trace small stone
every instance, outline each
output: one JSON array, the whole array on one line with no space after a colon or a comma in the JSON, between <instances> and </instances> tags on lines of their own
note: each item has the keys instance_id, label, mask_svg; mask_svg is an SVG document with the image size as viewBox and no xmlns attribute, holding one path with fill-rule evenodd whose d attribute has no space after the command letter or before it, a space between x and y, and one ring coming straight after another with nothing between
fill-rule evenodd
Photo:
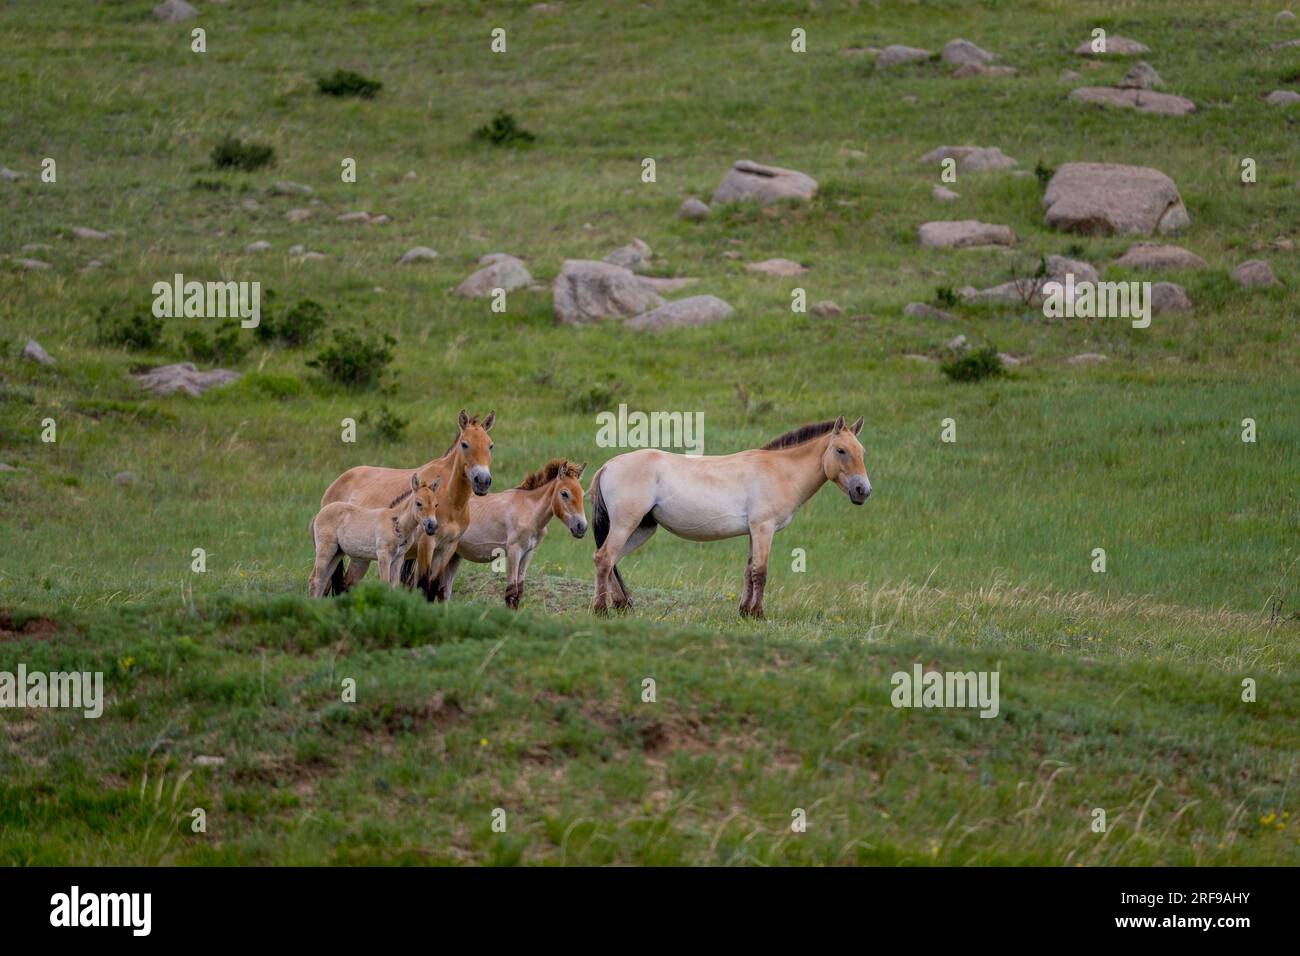
<instances>
[{"instance_id":1,"label":"small stone","mask_svg":"<svg viewBox=\"0 0 1300 956\"><path fill-rule=\"evenodd\" d=\"M1288 90L1279 90L1271 92L1265 99L1267 103L1278 105L1291 105L1296 103L1300 103L1300 93Z\"/></svg>"},{"instance_id":2,"label":"small stone","mask_svg":"<svg viewBox=\"0 0 1300 956\"><path fill-rule=\"evenodd\" d=\"M302 195L306 196L311 195L315 191L310 186L290 181L278 181L271 186L269 191L274 195Z\"/></svg>"},{"instance_id":3,"label":"small stone","mask_svg":"<svg viewBox=\"0 0 1300 956\"><path fill-rule=\"evenodd\" d=\"M932 188L932 195L935 199L946 202L954 201L960 198L960 194L944 186L936 184Z\"/></svg>"},{"instance_id":4,"label":"small stone","mask_svg":"<svg viewBox=\"0 0 1300 956\"><path fill-rule=\"evenodd\" d=\"M137 483L137 476L132 471L122 471L114 475L113 480L114 485L125 486Z\"/></svg>"},{"instance_id":5,"label":"small stone","mask_svg":"<svg viewBox=\"0 0 1300 956\"><path fill-rule=\"evenodd\" d=\"M1206 261L1199 256L1180 246L1155 243L1139 243L1132 246L1116 261L1116 265L1130 268L1156 270L1201 269L1206 267Z\"/></svg>"},{"instance_id":6,"label":"small stone","mask_svg":"<svg viewBox=\"0 0 1300 956\"><path fill-rule=\"evenodd\" d=\"M613 250L603 258L605 262L635 271L652 258L652 252L648 244L639 239L634 239L631 243Z\"/></svg>"},{"instance_id":7,"label":"small stone","mask_svg":"<svg viewBox=\"0 0 1300 956\"><path fill-rule=\"evenodd\" d=\"M1254 259L1243 262L1231 271L1230 276L1240 286L1249 288L1273 286L1279 283L1270 266L1265 260Z\"/></svg>"},{"instance_id":8,"label":"small stone","mask_svg":"<svg viewBox=\"0 0 1300 956\"><path fill-rule=\"evenodd\" d=\"M391 222L392 218L386 214L379 214L371 217L368 221L368 225L383 225Z\"/></svg>"},{"instance_id":9,"label":"small stone","mask_svg":"<svg viewBox=\"0 0 1300 956\"><path fill-rule=\"evenodd\" d=\"M959 65L980 64L987 64L992 62L996 59L995 55L964 39L954 39L945 45L941 52L941 59L945 62Z\"/></svg>"},{"instance_id":10,"label":"small stone","mask_svg":"<svg viewBox=\"0 0 1300 956\"><path fill-rule=\"evenodd\" d=\"M746 201L767 203L786 199L809 200L817 193L818 183L813 178L799 171L760 164L745 159L734 163L712 196L712 204Z\"/></svg>"},{"instance_id":11,"label":"small stone","mask_svg":"<svg viewBox=\"0 0 1300 956\"><path fill-rule=\"evenodd\" d=\"M711 295L701 295L673 301L625 321L625 326L635 330L654 330L710 324L726 318L734 313L734 308L722 299Z\"/></svg>"},{"instance_id":12,"label":"small stone","mask_svg":"<svg viewBox=\"0 0 1300 956\"><path fill-rule=\"evenodd\" d=\"M315 251L309 251L302 254L299 258L299 262L314 262L325 261L329 259L328 255Z\"/></svg>"},{"instance_id":13,"label":"small stone","mask_svg":"<svg viewBox=\"0 0 1300 956\"><path fill-rule=\"evenodd\" d=\"M1150 64L1144 61L1138 61L1125 75L1118 84L1119 88L1150 89L1164 85L1158 74Z\"/></svg>"},{"instance_id":14,"label":"small stone","mask_svg":"<svg viewBox=\"0 0 1300 956\"><path fill-rule=\"evenodd\" d=\"M46 351L40 344L33 339L29 339L23 349L21 355L25 359L47 366L52 366L57 363Z\"/></svg>"},{"instance_id":15,"label":"small stone","mask_svg":"<svg viewBox=\"0 0 1300 956\"><path fill-rule=\"evenodd\" d=\"M313 210L300 207L289 210L284 217L291 223L296 223L304 221L313 215Z\"/></svg>"},{"instance_id":16,"label":"small stone","mask_svg":"<svg viewBox=\"0 0 1300 956\"><path fill-rule=\"evenodd\" d=\"M1089 39L1075 49L1074 54L1082 56L1114 55L1119 56L1135 55L1152 52L1144 44L1126 37L1115 35L1106 35L1101 51L1093 49L1093 40Z\"/></svg>"},{"instance_id":17,"label":"small stone","mask_svg":"<svg viewBox=\"0 0 1300 956\"><path fill-rule=\"evenodd\" d=\"M745 267L749 271L771 276L782 277L790 277L805 273L809 270L799 263L791 260L780 258L775 258L749 264Z\"/></svg>"},{"instance_id":18,"label":"small stone","mask_svg":"<svg viewBox=\"0 0 1300 956\"><path fill-rule=\"evenodd\" d=\"M1017 76L1019 72L1016 68L1004 65L989 65L978 63L969 63L961 66L949 75L954 79L961 79L979 76L989 76L1012 77Z\"/></svg>"},{"instance_id":19,"label":"small stone","mask_svg":"<svg viewBox=\"0 0 1300 956\"><path fill-rule=\"evenodd\" d=\"M111 238L110 234L105 232L86 227L77 226L72 229L73 234L76 238L88 240L96 240L101 241Z\"/></svg>"},{"instance_id":20,"label":"small stone","mask_svg":"<svg viewBox=\"0 0 1300 956\"><path fill-rule=\"evenodd\" d=\"M16 258L12 260L21 267L28 270L35 271L47 270L52 268L49 263L41 260L29 258Z\"/></svg>"},{"instance_id":21,"label":"small stone","mask_svg":"<svg viewBox=\"0 0 1300 956\"><path fill-rule=\"evenodd\" d=\"M984 223L976 220L926 222L919 228L918 235L921 246L929 248L960 248L990 245L1014 245L1016 238L1014 233L1008 226Z\"/></svg>"},{"instance_id":22,"label":"small stone","mask_svg":"<svg viewBox=\"0 0 1300 956\"><path fill-rule=\"evenodd\" d=\"M928 152L919 159L920 164L937 165L948 159L954 159L958 170L966 172L976 172L1005 169L1013 167L1017 164L1016 160L1006 155L997 147L951 146L941 146Z\"/></svg>"},{"instance_id":23,"label":"small stone","mask_svg":"<svg viewBox=\"0 0 1300 956\"><path fill-rule=\"evenodd\" d=\"M148 369L133 376L145 390L158 395L169 395L180 392L196 398L208 390L236 380L240 377L238 373L223 369L212 369L202 373L191 363L186 362Z\"/></svg>"},{"instance_id":24,"label":"small stone","mask_svg":"<svg viewBox=\"0 0 1300 956\"><path fill-rule=\"evenodd\" d=\"M1187 98L1137 88L1081 87L1070 92L1070 99L1074 101L1134 109L1140 112L1169 116L1182 116L1196 112L1196 104Z\"/></svg>"},{"instance_id":25,"label":"small stone","mask_svg":"<svg viewBox=\"0 0 1300 956\"><path fill-rule=\"evenodd\" d=\"M398 261L399 263L408 265L435 259L439 254L431 248L420 246L412 248L402 255Z\"/></svg>"},{"instance_id":26,"label":"small stone","mask_svg":"<svg viewBox=\"0 0 1300 956\"><path fill-rule=\"evenodd\" d=\"M698 220L706 218L710 215L711 211L710 207L706 203L696 198L692 197L684 200L678 212L679 218L687 220Z\"/></svg>"},{"instance_id":27,"label":"small stone","mask_svg":"<svg viewBox=\"0 0 1300 956\"><path fill-rule=\"evenodd\" d=\"M194 757L194 765L206 767L218 767L224 765L226 761L225 757L210 755L198 755Z\"/></svg>"},{"instance_id":28,"label":"small stone","mask_svg":"<svg viewBox=\"0 0 1300 956\"><path fill-rule=\"evenodd\" d=\"M836 317L842 314L843 310L839 305L832 301L828 300L823 300L814 304L811 309L812 314L822 318L829 318Z\"/></svg>"},{"instance_id":29,"label":"small stone","mask_svg":"<svg viewBox=\"0 0 1300 956\"><path fill-rule=\"evenodd\" d=\"M152 9L153 16L159 21L171 23L183 22L198 17L198 10L184 0L167 0Z\"/></svg>"},{"instance_id":30,"label":"small stone","mask_svg":"<svg viewBox=\"0 0 1300 956\"><path fill-rule=\"evenodd\" d=\"M904 307L903 314L907 317L924 320L955 321L957 317L946 311L925 303L913 302Z\"/></svg>"},{"instance_id":31,"label":"small stone","mask_svg":"<svg viewBox=\"0 0 1300 956\"><path fill-rule=\"evenodd\" d=\"M17 468L6 462L0 462L0 472L16 472L21 470Z\"/></svg>"},{"instance_id":32,"label":"small stone","mask_svg":"<svg viewBox=\"0 0 1300 956\"><path fill-rule=\"evenodd\" d=\"M913 48L901 45L890 45L883 49L876 61L876 67L881 68L887 68L903 64L928 60L932 55L931 51L918 48Z\"/></svg>"},{"instance_id":33,"label":"small stone","mask_svg":"<svg viewBox=\"0 0 1300 956\"><path fill-rule=\"evenodd\" d=\"M10 182L15 182L20 179L25 178L25 174L5 167L0 167L0 179Z\"/></svg>"},{"instance_id":34,"label":"small stone","mask_svg":"<svg viewBox=\"0 0 1300 956\"><path fill-rule=\"evenodd\" d=\"M1067 364L1074 365L1094 364L1108 361L1107 356L1099 353L1082 353L1071 357L1066 360Z\"/></svg>"},{"instance_id":35,"label":"small stone","mask_svg":"<svg viewBox=\"0 0 1300 956\"><path fill-rule=\"evenodd\" d=\"M951 351L956 352L966 349L967 344L967 336L960 334L955 337L946 343L946 348Z\"/></svg>"},{"instance_id":36,"label":"small stone","mask_svg":"<svg viewBox=\"0 0 1300 956\"><path fill-rule=\"evenodd\" d=\"M1157 282L1152 285L1149 299L1152 315L1191 311L1193 307L1189 298L1181 286L1168 282Z\"/></svg>"},{"instance_id":37,"label":"small stone","mask_svg":"<svg viewBox=\"0 0 1300 956\"><path fill-rule=\"evenodd\" d=\"M364 222L369 223L371 218L370 213L363 211L351 211L337 215L337 221L346 223L355 222Z\"/></svg>"},{"instance_id":38,"label":"small stone","mask_svg":"<svg viewBox=\"0 0 1300 956\"><path fill-rule=\"evenodd\" d=\"M304 254L306 250L305 246L300 244L296 244L288 249L288 254L291 256L298 256Z\"/></svg>"},{"instance_id":39,"label":"small stone","mask_svg":"<svg viewBox=\"0 0 1300 956\"><path fill-rule=\"evenodd\" d=\"M1013 367L1017 366L1022 363L1022 359L1015 356L1009 353L999 352L998 357L1004 366Z\"/></svg>"},{"instance_id":40,"label":"small stone","mask_svg":"<svg viewBox=\"0 0 1300 956\"><path fill-rule=\"evenodd\" d=\"M268 251L273 248L271 242L264 240L259 240L248 244L244 247L246 252L259 252Z\"/></svg>"},{"instance_id":41,"label":"small stone","mask_svg":"<svg viewBox=\"0 0 1300 956\"><path fill-rule=\"evenodd\" d=\"M576 325L602 320L637 316L664 305L665 301L646 281L627 269L604 262L585 260L566 260L553 283L553 308L557 324Z\"/></svg>"},{"instance_id":42,"label":"small stone","mask_svg":"<svg viewBox=\"0 0 1300 956\"><path fill-rule=\"evenodd\" d=\"M502 289L507 293L530 285L533 281L531 275L521 260L514 257L499 254L492 257L493 261L468 277L456 288L456 294L466 297L484 297L493 295L496 289Z\"/></svg>"}]
</instances>

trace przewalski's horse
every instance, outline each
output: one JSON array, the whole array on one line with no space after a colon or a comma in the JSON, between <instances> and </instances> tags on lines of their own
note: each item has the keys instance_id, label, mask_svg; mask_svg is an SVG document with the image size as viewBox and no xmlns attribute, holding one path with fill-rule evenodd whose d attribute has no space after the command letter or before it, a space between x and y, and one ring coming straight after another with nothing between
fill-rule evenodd
<instances>
[{"instance_id":1,"label":"przewalski's horse","mask_svg":"<svg viewBox=\"0 0 1300 956\"><path fill-rule=\"evenodd\" d=\"M442 478L437 500L438 526L435 536L423 536L418 541L415 556L414 579L430 600L446 599L449 592L440 591L437 584L439 576L452 557L470 521L469 504L472 495L486 495L492 480L490 468L493 443L488 434L496 418L492 411L481 421L461 410L458 421L458 436L446 453L416 470L426 484ZM333 482L322 497L322 506L334 501L346 501L366 507L382 507L403 491L410 469L358 466L347 471ZM342 592L364 577L370 563L364 560L352 560L345 576L336 567L329 589L336 593Z\"/></svg>"},{"instance_id":2,"label":"przewalski's horse","mask_svg":"<svg viewBox=\"0 0 1300 956\"><path fill-rule=\"evenodd\" d=\"M504 603L516 610L521 600L527 570L535 551L547 536L547 525L552 517L564 522L575 539L584 537L588 528L580 479L586 467L563 459L552 459L541 469L528 476L517 488L469 500L470 520L468 529L461 538L456 554L447 565L439 582L449 596L461 559L487 564L495 559L501 548L507 561L507 584Z\"/></svg>"},{"instance_id":3,"label":"przewalski's horse","mask_svg":"<svg viewBox=\"0 0 1300 956\"><path fill-rule=\"evenodd\" d=\"M659 525L687 540L709 541L749 534L750 546L739 613L762 618L768 560L774 534L789 524L797 510L827 481L836 483L856 506L872 494L864 463L864 449L856 438L864 421L860 418L848 428L842 415L835 420L806 425L783 434L762 448L724 456L686 456L646 448L615 457L597 471L591 484L594 533L597 544L594 610L598 613L631 605L616 563L648 540Z\"/></svg>"},{"instance_id":4,"label":"przewalski's horse","mask_svg":"<svg viewBox=\"0 0 1300 956\"><path fill-rule=\"evenodd\" d=\"M383 508L365 508L355 504L337 501L323 506L311 522L310 528L316 553L314 566L309 581L309 595L322 598L331 575L345 555L355 560L378 561L380 578L396 588L401 579L401 568L408 552L419 538L435 535L438 526L435 497L441 477L436 478L431 486L424 483L417 472L411 475L409 488Z\"/></svg>"}]
</instances>

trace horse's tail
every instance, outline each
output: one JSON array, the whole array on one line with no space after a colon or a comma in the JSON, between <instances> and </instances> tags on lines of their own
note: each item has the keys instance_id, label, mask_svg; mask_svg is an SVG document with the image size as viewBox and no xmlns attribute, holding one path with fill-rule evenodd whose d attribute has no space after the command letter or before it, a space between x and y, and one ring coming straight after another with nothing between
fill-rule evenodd
<instances>
[{"instance_id":1,"label":"horse's tail","mask_svg":"<svg viewBox=\"0 0 1300 956\"><path fill-rule=\"evenodd\" d=\"M603 545L608 535L610 527L609 515L601 493L600 480L604 470L603 465L596 473L592 480L590 491L593 507L593 516L592 529L598 550ZM623 594L626 595L626 587L616 563L612 569L614 575Z\"/></svg>"},{"instance_id":2,"label":"horse's tail","mask_svg":"<svg viewBox=\"0 0 1300 956\"><path fill-rule=\"evenodd\" d=\"M344 590L344 580L345 570L343 561L339 561L336 565L330 579L325 586L322 596L328 596L332 594L342 594ZM315 525L316 515L309 520L309 529L311 533L314 552L317 544Z\"/></svg>"}]
</instances>

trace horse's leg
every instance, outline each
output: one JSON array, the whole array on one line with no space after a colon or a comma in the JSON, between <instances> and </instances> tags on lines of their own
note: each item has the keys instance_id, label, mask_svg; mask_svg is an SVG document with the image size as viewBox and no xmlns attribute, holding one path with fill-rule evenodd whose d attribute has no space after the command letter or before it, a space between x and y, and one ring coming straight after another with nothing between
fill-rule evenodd
<instances>
[{"instance_id":1,"label":"horse's leg","mask_svg":"<svg viewBox=\"0 0 1300 956\"><path fill-rule=\"evenodd\" d=\"M378 573L382 581L388 584L391 590L397 587L398 579L394 572L394 557L393 552L387 549L382 549L377 552Z\"/></svg>"},{"instance_id":2,"label":"horse's leg","mask_svg":"<svg viewBox=\"0 0 1300 956\"><path fill-rule=\"evenodd\" d=\"M367 560L353 557L349 562L343 581L343 586L341 590L345 591L351 589L365 577L371 562Z\"/></svg>"},{"instance_id":3,"label":"horse's leg","mask_svg":"<svg viewBox=\"0 0 1300 956\"><path fill-rule=\"evenodd\" d=\"M424 593L428 601L436 601L438 589L433 564L435 553L435 542L429 535L422 535L417 546L416 571L416 583Z\"/></svg>"},{"instance_id":4,"label":"horse's leg","mask_svg":"<svg viewBox=\"0 0 1300 956\"><path fill-rule=\"evenodd\" d=\"M536 549L534 549L524 553L521 557L519 565L517 580L517 588L515 604L516 610L521 602L524 589L525 580L528 568Z\"/></svg>"},{"instance_id":5,"label":"horse's leg","mask_svg":"<svg viewBox=\"0 0 1300 956\"><path fill-rule=\"evenodd\" d=\"M614 582L614 566L622 555L624 546L636 529L636 524L627 522L617 525L611 524L607 537L594 556L596 568L596 585L593 609L598 614L604 614L612 601L615 608L627 607L627 599L624 590Z\"/></svg>"},{"instance_id":6,"label":"horse's leg","mask_svg":"<svg viewBox=\"0 0 1300 956\"><path fill-rule=\"evenodd\" d=\"M753 540L751 536L749 547L749 552L745 569L742 593L739 606L741 616L747 614L749 605L752 599L753 591L752 570L753 566Z\"/></svg>"},{"instance_id":7,"label":"horse's leg","mask_svg":"<svg viewBox=\"0 0 1300 956\"><path fill-rule=\"evenodd\" d=\"M438 584L439 593L445 593L445 600L450 600L456 575L462 559L459 553L452 555L439 577Z\"/></svg>"},{"instance_id":8,"label":"horse's leg","mask_svg":"<svg viewBox=\"0 0 1300 956\"><path fill-rule=\"evenodd\" d=\"M313 524L312 533L316 551L314 566L308 582L309 597L323 597L328 583L334 570L342 559L343 555L338 546L336 535L330 531L318 531Z\"/></svg>"},{"instance_id":9,"label":"horse's leg","mask_svg":"<svg viewBox=\"0 0 1300 956\"><path fill-rule=\"evenodd\" d=\"M617 563L644 544L655 532L659 525L652 523L639 525L632 533L623 547L615 562L615 568L609 582L614 606L618 608L631 607L630 595L623 580L616 567Z\"/></svg>"},{"instance_id":10,"label":"horse's leg","mask_svg":"<svg viewBox=\"0 0 1300 956\"><path fill-rule=\"evenodd\" d=\"M522 559L521 548L516 544L507 546L507 587L505 593L505 603L511 610L517 610L519 605L522 592L522 580L521 575Z\"/></svg>"},{"instance_id":11,"label":"horse's leg","mask_svg":"<svg viewBox=\"0 0 1300 956\"><path fill-rule=\"evenodd\" d=\"M772 539L775 532L774 524L769 523L750 527L751 552L752 556L748 574L752 588L748 609L742 604L741 614L760 618L764 617L763 599Z\"/></svg>"}]
</instances>

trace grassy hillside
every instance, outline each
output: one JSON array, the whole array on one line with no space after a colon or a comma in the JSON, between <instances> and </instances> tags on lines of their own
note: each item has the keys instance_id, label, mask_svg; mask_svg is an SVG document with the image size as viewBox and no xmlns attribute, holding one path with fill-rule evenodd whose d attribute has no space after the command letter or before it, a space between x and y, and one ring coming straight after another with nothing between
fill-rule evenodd
<instances>
[{"instance_id":1,"label":"grassy hillside","mask_svg":"<svg viewBox=\"0 0 1300 956\"><path fill-rule=\"evenodd\" d=\"M58 18L32 0L1 9L0 165L26 174L0 193L0 463L0 630L0 667L105 669L111 704L98 722L60 712L0 711L0 860L7 862L587 862L1295 863L1296 720L1300 409L1296 304L1300 108L1264 103L1268 91L1298 88L1300 27L1246 2L1051 3L564 3L551 15L521 3L204 4L192 23L157 24L146 1L86 3ZM464 570L450 609L375 592L316 606L302 598L312 559L306 527L328 482L352 464L418 465L448 447L459 408L497 411L495 487L508 487L556 454L602 464L594 415L623 401L635 409L704 412L706 453L736 452L810 420L860 415L874 497L860 510L825 488L775 540L764 623L736 619L745 541L695 545L661 533L622 566L638 607L614 622L589 615L593 543L554 531L537 556L520 617L499 608L501 583L486 567ZM165 319L161 343L136 352L101 340L102 324L148 312L152 284L174 275L260 281L285 305L311 298L326 308L328 333L301 349L251 341L236 383L196 399L148 397L128 372L188 357L186 332L214 333L215 319ZM1083 160L1155 165L1177 182L1193 224L1175 240L1207 260L1204 270L1151 277L1110 266L1131 240L1058 234L1042 225L1040 169ZM737 308L720 324L647 336L607 323L575 329L554 324L549 284L566 258L597 258L638 236L654 249L653 274L690 277ZM1050 320L1030 308L957 306L955 322L903 317L904 305L1029 274L1050 253L1086 259L1117 279L1172 279L1196 305L1138 331L1121 319ZM1072 87L1117 83L1132 59L1088 63L1070 52L1097 26L1144 41L1167 90L1195 100L1198 113L1173 119L1071 103ZM810 205L719 209L701 223L675 217L686 196L705 198L741 157L807 171L822 187ZM891 708L889 675L912 666L1002 671L1001 716ZM339 328L394 336L395 360L381 390L349 391L306 364ZM856 49L900 43L936 50L958 36L994 51L1020 75L953 80L938 59L883 72ZM450 293L486 252L523 256L537 285L511 294L504 315ZM916 160L939 144L996 146L1019 161L1016 172L959 174L952 205L930 197L940 171ZM1019 237L1014 249L922 250L916 227L949 217L1008 224ZM1023 358L1003 379L950 383L935 361L958 333ZM274 146L274 164L248 173L213 168L211 151L227 134ZM383 82L373 100L321 96L315 81L341 67ZM526 148L498 148L472 136L502 108L538 138ZM1282 285L1243 290L1227 274L1245 258L1267 258ZM778 255L810 267L797 279L760 277L743 266ZM835 319L790 312L794 288L844 308ZM59 362L44 368L17 356L34 336ZM383 406L410 424L395 437L374 426ZM209 809L206 838L172 810ZM337 221L356 209L392 217L382 226ZM437 249L432 263L395 264L414 245ZM340 441L340 420L365 416L354 445ZM338 680L358 679L358 703L340 703ZM313 196L275 194L283 180L311 185ZM639 702L645 676L659 682L658 704ZM1092 808L1106 808L1111 831L1091 833ZM808 810L808 833L789 832L794 807ZM489 830L492 808L508 810L507 834ZM192 27L205 28L207 53L190 52ZM807 31L808 53L790 52L793 28ZM57 160L58 183L40 181L43 158ZM1102 365L1067 364L1084 351L1108 355ZM1258 702L1241 702L1242 679L1258 681ZM1241 441L1242 418L1258 422L1258 442ZM357 183L340 180L342 159L357 160ZM109 240L77 239L76 226L111 232ZM206 549L207 573L191 572L192 549ZM657 183L640 181L644 157L656 159ZM957 443L939 441L943 419L956 420ZM1107 573L1091 571L1093 549L1107 550ZM490 52L495 27L506 29L507 52ZM294 244L330 258L299 262ZM1259 181L1239 181L1248 156Z\"/></svg>"}]
</instances>

